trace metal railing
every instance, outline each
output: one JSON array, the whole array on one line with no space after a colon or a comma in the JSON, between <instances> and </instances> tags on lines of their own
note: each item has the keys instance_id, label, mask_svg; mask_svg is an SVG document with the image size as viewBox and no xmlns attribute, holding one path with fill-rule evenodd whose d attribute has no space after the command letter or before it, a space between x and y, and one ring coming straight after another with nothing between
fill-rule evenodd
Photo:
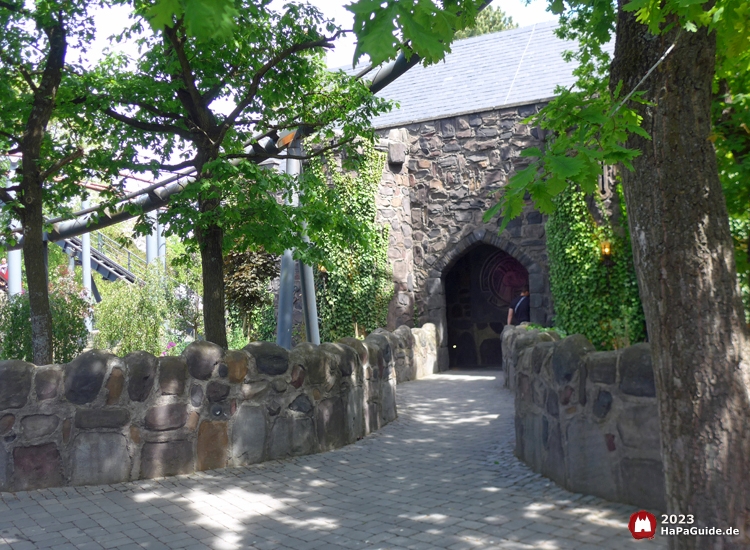
<instances>
[{"instance_id":1,"label":"metal railing","mask_svg":"<svg viewBox=\"0 0 750 550\"><path fill-rule=\"evenodd\" d=\"M92 248L126 269L140 279L144 279L147 271L147 262L145 257L123 246L115 240L108 237L100 231L93 231L91 234L91 240Z\"/></svg>"}]
</instances>

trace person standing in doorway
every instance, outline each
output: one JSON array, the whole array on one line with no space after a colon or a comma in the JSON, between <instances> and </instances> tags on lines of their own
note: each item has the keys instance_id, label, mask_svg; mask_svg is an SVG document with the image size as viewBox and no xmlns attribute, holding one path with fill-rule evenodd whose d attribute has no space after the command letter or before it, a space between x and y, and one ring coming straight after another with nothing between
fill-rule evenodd
<instances>
[{"instance_id":1,"label":"person standing in doorway","mask_svg":"<svg viewBox=\"0 0 750 550\"><path fill-rule=\"evenodd\" d=\"M520 295L511 302L508 312L507 325L514 324L518 325L523 322L530 322L530 309L529 290L528 286L524 286Z\"/></svg>"}]
</instances>

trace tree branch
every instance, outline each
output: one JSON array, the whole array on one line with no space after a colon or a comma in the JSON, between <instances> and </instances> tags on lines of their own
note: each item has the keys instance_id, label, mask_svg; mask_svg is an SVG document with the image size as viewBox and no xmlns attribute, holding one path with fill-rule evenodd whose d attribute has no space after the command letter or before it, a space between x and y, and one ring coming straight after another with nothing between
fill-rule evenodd
<instances>
[{"instance_id":1,"label":"tree branch","mask_svg":"<svg viewBox=\"0 0 750 550\"><path fill-rule=\"evenodd\" d=\"M272 69L287 58L295 53L319 47L330 47L341 32L341 30L331 37L324 37L318 40L293 45L280 52L274 56L261 67L254 75L245 97L241 100L237 106L225 119L221 126L218 142L221 142L226 133L233 125L242 112L248 107L255 97L263 77Z\"/></svg>"},{"instance_id":2,"label":"tree branch","mask_svg":"<svg viewBox=\"0 0 750 550\"><path fill-rule=\"evenodd\" d=\"M17 62L10 58L6 56L0 55L0 59L9 66L16 68L30 88L35 95L38 90L38 88L32 77L31 73L25 68L21 62Z\"/></svg>"},{"instance_id":3,"label":"tree branch","mask_svg":"<svg viewBox=\"0 0 750 550\"><path fill-rule=\"evenodd\" d=\"M186 130L173 125L158 124L139 121L125 115L118 113L110 108L103 110L107 116L124 123L136 129L158 133L164 133L178 135L188 141L191 137L190 132Z\"/></svg>"},{"instance_id":4,"label":"tree branch","mask_svg":"<svg viewBox=\"0 0 750 550\"><path fill-rule=\"evenodd\" d=\"M177 34L179 26L177 25L173 27L164 27L163 32L176 55L181 71L180 77L191 100L192 104L192 109L196 118L195 122L205 130L205 121L199 120L207 116L203 99L196 86L195 82L195 78L184 48L184 43ZM190 106L186 105L189 113L191 111Z\"/></svg>"},{"instance_id":5,"label":"tree branch","mask_svg":"<svg viewBox=\"0 0 750 550\"><path fill-rule=\"evenodd\" d=\"M0 131L0 136L3 136L9 139L18 144L20 144L21 140L17 137L10 133L2 131Z\"/></svg>"},{"instance_id":6,"label":"tree branch","mask_svg":"<svg viewBox=\"0 0 750 550\"><path fill-rule=\"evenodd\" d=\"M12 12L22 14L28 17L32 17L32 13L25 9L22 4L20 5L15 5L5 1L0 0L0 8L4 8Z\"/></svg>"},{"instance_id":7,"label":"tree branch","mask_svg":"<svg viewBox=\"0 0 750 550\"><path fill-rule=\"evenodd\" d=\"M62 168L77 159L80 158L84 155L84 151L82 148L78 148L77 150L65 157L54 162L49 168L45 170L40 173L40 179L43 181L56 173Z\"/></svg>"},{"instance_id":8,"label":"tree branch","mask_svg":"<svg viewBox=\"0 0 750 550\"><path fill-rule=\"evenodd\" d=\"M225 86L229 79L233 77L239 71L239 66L235 65L230 65L230 69L227 73L225 77L221 79L219 83L210 88L207 92L203 94L202 98L205 104L207 105L211 103L221 91L221 89Z\"/></svg>"},{"instance_id":9,"label":"tree branch","mask_svg":"<svg viewBox=\"0 0 750 550\"><path fill-rule=\"evenodd\" d=\"M285 159L308 160L315 158L322 154L331 150L336 149L348 143L351 143L355 138L355 137L332 143L328 146L317 149L309 155L294 155L286 153L270 154L263 155L261 154L252 154L248 153L242 154L236 154L222 155L222 158L227 159L243 159L252 160L258 163L268 159Z\"/></svg>"},{"instance_id":10,"label":"tree branch","mask_svg":"<svg viewBox=\"0 0 750 550\"><path fill-rule=\"evenodd\" d=\"M31 89L34 94L38 93L38 88L33 80L32 76L26 69L23 65L17 65L18 70Z\"/></svg>"},{"instance_id":11,"label":"tree branch","mask_svg":"<svg viewBox=\"0 0 750 550\"><path fill-rule=\"evenodd\" d=\"M185 120L184 116L178 113L174 113L162 110L155 106L150 104L137 101L127 101L121 103L138 107L139 107L157 116L174 120Z\"/></svg>"},{"instance_id":12,"label":"tree branch","mask_svg":"<svg viewBox=\"0 0 750 550\"><path fill-rule=\"evenodd\" d=\"M0 188L0 201L1 201L7 205L12 205L17 199L13 197L9 194L7 189L3 188Z\"/></svg>"}]
</instances>

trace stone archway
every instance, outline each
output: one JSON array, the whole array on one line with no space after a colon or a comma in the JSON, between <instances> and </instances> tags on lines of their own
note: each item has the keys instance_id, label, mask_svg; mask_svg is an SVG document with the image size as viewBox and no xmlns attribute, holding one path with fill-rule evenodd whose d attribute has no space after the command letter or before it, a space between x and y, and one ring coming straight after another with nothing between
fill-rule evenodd
<instances>
[{"instance_id":1,"label":"stone archway","mask_svg":"<svg viewBox=\"0 0 750 550\"><path fill-rule=\"evenodd\" d=\"M513 242L506 231L500 236L493 231L484 229L476 229L454 244L432 265L420 296L424 314L421 320L435 323L438 329L439 339L438 360L440 370L447 370L450 366L449 340L448 329L448 315L446 299L446 277L459 260L473 249L485 244L503 252L517 261L528 272L528 283L530 291L530 316L533 323L546 325L551 321L552 307L547 272L525 252L523 247ZM481 348L477 352L477 358L481 357Z\"/></svg>"},{"instance_id":2,"label":"stone archway","mask_svg":"<svg viewBox=\"0 0 750 550\"><path fill-rule=\"evenodd\" d=\"M444 279L449 360L451 367L501 366L502 362L501 334L506 323L509 305L528 283L529 274L525 267L508 253L489 244L481 243L467 251L445 274Z\"/></svg>"}]
</instances>

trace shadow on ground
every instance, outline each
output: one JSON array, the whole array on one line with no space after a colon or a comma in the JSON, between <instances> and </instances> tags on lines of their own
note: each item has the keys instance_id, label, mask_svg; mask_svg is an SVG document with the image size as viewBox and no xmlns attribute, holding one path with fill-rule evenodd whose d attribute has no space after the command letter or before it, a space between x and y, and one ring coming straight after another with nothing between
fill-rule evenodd
<instances>
[{"instance_id":1,"label":"shadow on ground","mask_svg":"<svg viewBox=\"0 0 750 550\"><path fill-rule=\"evenodd\" d=\"M634 508L567 492L524 466L514 456L513 397L502 385L502 372L493 370L459 370L398 386L399 420L357 443L334 452L186 476L99 487L51 489L0 496L0 548L4 543L13 548L86 548L339 549L377 548L440 549L565 549L628 548L636 544L625 527ZM665 548L665 539L649 541L649 548Z\"/></svg>"}]
</instances>

